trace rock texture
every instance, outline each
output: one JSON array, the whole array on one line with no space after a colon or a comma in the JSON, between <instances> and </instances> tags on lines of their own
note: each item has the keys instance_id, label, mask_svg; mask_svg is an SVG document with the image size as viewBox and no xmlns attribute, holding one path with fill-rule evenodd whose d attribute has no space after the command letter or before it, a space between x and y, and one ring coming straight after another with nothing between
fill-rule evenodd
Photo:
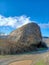
<instances>
[{"instance_id":1,"label":"rock texture","mask_svg":"<svg viewBox=\"0 0 49 65\"><path fill-rule=\"evenodd\" d=\"M11 40L18 42L19 40L21 45L21 43L24 44L29 44L27 45L34 44L38 44L42 39L40 28L36 23L29 23L16 30L11 33L9 37L11 38Z\"/></svg>"},{"instance_id":2,"label":"rock texture","mask_svg":"<svg viewBox=\"0 0 49 65\"><path fill-rule=\"evenodd\" d=\"M10 40L16 43L16 44L22 46L20 45L25 46L30 46L31 44L35 44L35 45L39 44L42 40L42 38L40 28L36 23L29 23L16 30L12 32L11 33L8 38L10 39L8 40Z\"/></svg>"},{"instance_id":3,"label":"rock texture","mask_svg":"<svg viewBox=\"0 0 49 65\"><path fill-rule=\"evenodd\" d=\"M1 37L0 42L0 54L14 54L18 53L22 52L20 53L24 52L36 50L41 47L44 47L42 48L46 47L42 42L42 37L41 33L40 28L36 23L29 23L25 25L20 28L17 29L12 32L11 32L9 36L5 37L5 40L4 37Z\"/></svg>"}]
</instances>

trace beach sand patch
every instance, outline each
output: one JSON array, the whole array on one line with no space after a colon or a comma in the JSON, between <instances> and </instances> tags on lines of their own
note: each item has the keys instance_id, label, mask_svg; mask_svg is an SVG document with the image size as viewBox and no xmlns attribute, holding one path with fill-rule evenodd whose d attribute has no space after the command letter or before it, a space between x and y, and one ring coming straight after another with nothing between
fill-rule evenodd
<instances>
[{"instance_id":1,"label":"beach sand patch","mask_svg":"<svg viewBox=\"0 0 49 65\"><path fill-rule=\"evenodd\" d=\"M30 65L32 62L32 60L23 60L21 61L17 61L10 64L8 65Z\"/></svg>"}]
</instances>

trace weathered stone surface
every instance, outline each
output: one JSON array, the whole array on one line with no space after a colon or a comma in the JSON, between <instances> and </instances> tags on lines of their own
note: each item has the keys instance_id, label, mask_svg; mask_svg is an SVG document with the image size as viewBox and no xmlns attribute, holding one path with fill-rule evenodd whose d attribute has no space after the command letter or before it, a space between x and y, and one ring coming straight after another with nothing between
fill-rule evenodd
<instances>
[{"instance_id":1,"label":"weathered stone surface","mask_svg":"<svg viewBox=\"0 0 49 65\"><path fill-rule=\"evenodd\" d=\"M16 30L11 33L8 38L12 41L15 42L17 43L15 44L22 46L20 45L24 46L22 45L29 46L32 44L39 44L42 40L42 38L40 28L36 23L29 23Z\"/></svg>"},{"instance_id":2,"label":"weathered stone surface","mask_svg":"<svg viewBox=\"0 0 49 65\"><path fill-rule=\"evenodd\" d=\"M40 28L36 23L29 23L25 25L20 28L17 29L10 33L10 35L6 37L1 37L0 42L1 43L0 46L0 54L13 54L25 52L30 51L38 50L38 48L45 48L46 46L42 41L42 37L41 33Z\"/></svg>"}]
</instances>

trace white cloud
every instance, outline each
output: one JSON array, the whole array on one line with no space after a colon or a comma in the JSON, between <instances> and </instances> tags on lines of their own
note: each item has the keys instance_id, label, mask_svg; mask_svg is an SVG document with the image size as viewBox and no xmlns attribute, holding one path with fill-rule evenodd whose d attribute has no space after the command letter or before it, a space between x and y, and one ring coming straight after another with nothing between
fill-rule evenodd
<instances>
[{"instance_id":1,"label":"white cloud","mask_svg":"<svg viewBox=\"0 0 49 65\"><path fill-rule=\"evenodd\" d=\"M12 17L5 17L1 15L0 16L0 26L10 26L14 28L16 28L21 27L21 26L26 24L30 22L31 22L30 17L24 16L25 15L20 16L16 17L18 16Z\"/></svg>"},{"instance_id":2,"label":"white cloud","mask_svg":"<svg viewBox=\"0 0 49 65\"><path fill-rule=\"evenodd\" d=\"M42 28L49 28L49 22L47 23L42 23L44 24L41 23L38 25Z\"/></svg>"},{"instance_id":3,"label":"white cloud","mask_svg":"<svg viewBox=\"0 0 49 65\"><path fill-rule=\"evenodd\" d=\"M7 17L0 15L0 26L10 26L14 28L17 28L22 26L28 23L33 22L37 23L37 21L32 21L31 22L30 17L24 16L26 15L12 17ZM41 23L37 24L42 28L49 28L49 21L48 23L45 23L41 24L43 23L39 24Z\"/></svg>"}]
</instances>

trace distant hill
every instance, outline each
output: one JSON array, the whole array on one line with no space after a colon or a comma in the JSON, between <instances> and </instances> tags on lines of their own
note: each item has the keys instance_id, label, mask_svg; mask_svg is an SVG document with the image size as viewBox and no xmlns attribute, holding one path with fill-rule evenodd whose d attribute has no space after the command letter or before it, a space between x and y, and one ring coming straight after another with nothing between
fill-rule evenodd
<instances>
[{"instance_id":1,"label":"distant hill","mask_svg":"<svg viewBox=\"0 0 49 65\"><path fill-rule=\"evenodd\" d=\"M49 37L43 37L43 40L47 45L49 48Z\"/></svg>"},{"instance_id":2,"label":"distant hill","mask_svg":"<svg viewBox=\"0 0 49 65\"><path fill-rule=\"evenodd\" d=\"M0 39L6 39L8 36L9 35L0 35Z\"/></svg>"},{"instance_id":3,"label":"distant hill","mask_svg":"<svg viewBox=\"0 0 49 65\"><path fill-rule=\"evenodd\" d=\"M43 38L49 38L49 37L44 36Z\"/></svg>"}]
</instances>

